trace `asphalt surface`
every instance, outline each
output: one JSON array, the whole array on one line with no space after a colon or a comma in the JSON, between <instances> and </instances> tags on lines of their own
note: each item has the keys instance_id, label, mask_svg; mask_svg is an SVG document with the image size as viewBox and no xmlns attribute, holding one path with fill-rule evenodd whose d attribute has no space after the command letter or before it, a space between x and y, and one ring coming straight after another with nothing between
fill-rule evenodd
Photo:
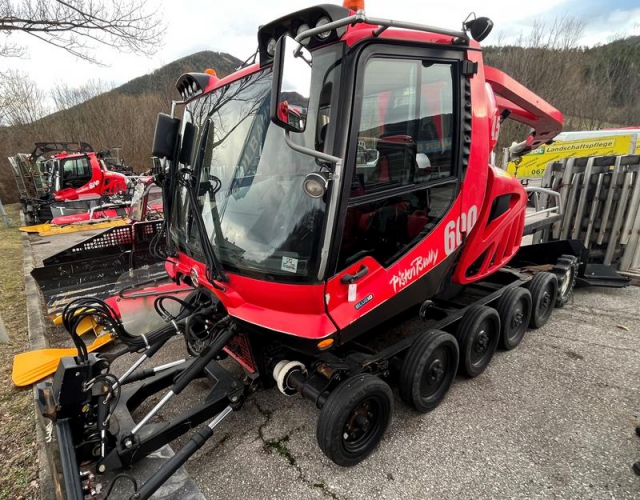
<instances>
[{"instance_id":1,"label":"asphalt surface","mask_svg":"<svg viewBox=\"0 0 640 500\"><path fill-rule=\"evenodd\" d=\"M233 414L217 428L214 437L188 463L186 469L207 499L413 499L545 498L598 499L640 499L640 478L633 473L630 466L640 458L640 440L633 431L640 422L640 288L632 287L623 290L595 289L577 290L572 302L554 312L550 322L540 330L530 330L519 347L511 352L498 351L487 370L479 377L471 380L458 377L444 402L435 411L421 416L409 408L396 396L393 422L376 452L360 465L347 469L336 466L323 455L316 443L315 430L318 413L312 403L299 397L286 398L274 389L251 395L240 412ZM203 399L207 391L207 384L198 381L159 414L165 420ZM157 355L153 364L159 364L184 356L182 342L177 339ZM402 325L404 331L420 328L416 320ZM176 451L186 438L172 444Z\"/></svg>"},{"instance_id":2,"label":"asphalt surface","mask_svg":"<svg viewBox=\"0 0 640 500\"><path fill-rule=\"evenodd\" d=\"M417 414L395 397L394 421L376 452L362 464L348 470L337 466L324 456L316 444L315 429L318 412L313 404L299 397L286 398L274 389L251 395L240 412L231 415L218 429L211 441L187 464L187 470L207 499L400 499L521 498L640 499L640 478L631 471L632 462L640 459L640 439L633 433L640 414L640 287L620 290L593 289L576 291L574 302L555 311L551 321L540 330L530 330L517 350L497 352L486 372L474 380L458 377L443 404L428 415ZM160 414L167 419L205 396L207 384L199 382ZM178 339L155 363L160 364L181 352ZM403 325L404 331L420 327L417 321ZM185 439L173 444L176 451Z\"/></svg>"}]
</instances>

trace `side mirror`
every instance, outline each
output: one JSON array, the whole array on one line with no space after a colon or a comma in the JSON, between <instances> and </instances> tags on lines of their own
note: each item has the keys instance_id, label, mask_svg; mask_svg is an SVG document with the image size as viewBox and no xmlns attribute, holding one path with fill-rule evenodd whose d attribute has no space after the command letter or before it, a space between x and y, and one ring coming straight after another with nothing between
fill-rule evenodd
<instances>
[{"instance_id":1,"label":"side mirror","mask_svg":"<svg viewBox=\"0 0 640 500\"><path fill-rule=\"evenodd\" d=\"M193 145L195 138L195 128L191 122L187 122L184 127L182 139L182 146L180 150L178 162L186 165L190 163L193 151Z\"/></svg>"},{"instance_id":2,"label":"side mirror","mask_svg":"<svg viewBox=\"0 0 640 500\"><path fill-rule=\"evenodd\" d=\"M270 119L277 125L291 132L301 133L305 130L311 87L312 61L311 53L302 45L290 37L285 35L278 40L275 51L274 60L274 69L271 98Z\"/></svg>"},{"instance_id":3,"label":"side mirror","mask_svg":"<svg viewBox=\"0 0 640 500\"><path fill-rule=\"evenodd\" d=\"M152 149L152 156L156 156L160 158L166 158L173 162L175 153L180 124L180 120L163 113L159 113L156 125Z\"/></svg>"}]
</instances>

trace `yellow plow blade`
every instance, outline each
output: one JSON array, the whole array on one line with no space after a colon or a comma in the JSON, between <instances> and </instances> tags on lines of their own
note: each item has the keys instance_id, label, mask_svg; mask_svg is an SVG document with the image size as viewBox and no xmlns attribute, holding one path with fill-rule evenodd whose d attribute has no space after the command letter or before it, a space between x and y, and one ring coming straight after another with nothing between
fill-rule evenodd
<instances>
[{"instance_id":1,"label":"yellow plow blade","mask_svg":"<svg viewBox=\"0 0 640 500\"><path fill-rule=\"evenodd\" d=\"M87 316L82 319L76 329L76 333L80 336L92 331L97 335L95 336L100 336L102 329L93 318L93 316ZM58 326L62 325L62 315L58 314L52 319L54 325ZM76 314L82 311L78 310Z\"/></svg>"},{"instance_id":2,"label":"yellow plow blade","mask_svg":"<svg viewBox=\"0 0 640 500\"><path fill-rule=\"evenodd\" d=\"M50 236L77 232L98 229L104 229L126 225L129 221L129 219L115 219L99 222L94 222L76 223L63 226L59 226L48 223L37 225L20 227L20 231L32 233L37 233L41 236Z\"/></svg>"},{"instance_id":3,"label":"yellow plow blade","mask_svg":"<svg viewBox=\"0 0 640 500\"><path fill-rule=\"evenodd\" d=\"M61 358L77 355L77 348L51 348L25 352L14 356L12 376L13 383L19 387L28 386L45 378L55 372ZM87 347L88 352L92 352L111 342L114 338L109 334L103 334L95 339L93 343Z\"/></svg>"}]
</instances>

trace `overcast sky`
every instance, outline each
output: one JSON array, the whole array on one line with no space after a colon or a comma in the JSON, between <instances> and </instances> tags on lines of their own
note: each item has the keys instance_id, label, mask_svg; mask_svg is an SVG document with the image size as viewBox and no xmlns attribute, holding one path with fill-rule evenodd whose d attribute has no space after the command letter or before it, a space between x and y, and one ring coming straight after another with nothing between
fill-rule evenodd
<instances>
[{"instance_id":1,"label":"overcast sky","mask_svg":"<svg viewBox=\"0 0 640 500\"><path fill-rule=\"evenodd\" d=\"M14 40L27 46L29 51L28 60L6 59L2 62L4 67L20 69L29 73L45 89L52 87L56 82L64 82L73 86L81 84L88 79L99 79L120 84L160 67L169 62L197 51L208 50L227 52L241 59L246 59L255 50L257 27L296 10L323 2L306 0L244 0L240 1L204 0L148 0L151 5L157 6L166 24L166 34L163 46L151 57L119 53L103 47L96 54L107 67L101 67L79 60L63 51L29 39L23 35L14 36ZM494 32L484 43L495 43L501 33L508 39L528 30L535 18L554 18L566 15L583 19L588 25L581 43L588 45L605 43L616 35L640 35L640 0L538 0L534 2L515 2L511 0L366 0L366 11L370 16L393 18L458 29L463 19L473 10L479 16L489 16L495 23Z\"/></svg>"}]
</instances>

